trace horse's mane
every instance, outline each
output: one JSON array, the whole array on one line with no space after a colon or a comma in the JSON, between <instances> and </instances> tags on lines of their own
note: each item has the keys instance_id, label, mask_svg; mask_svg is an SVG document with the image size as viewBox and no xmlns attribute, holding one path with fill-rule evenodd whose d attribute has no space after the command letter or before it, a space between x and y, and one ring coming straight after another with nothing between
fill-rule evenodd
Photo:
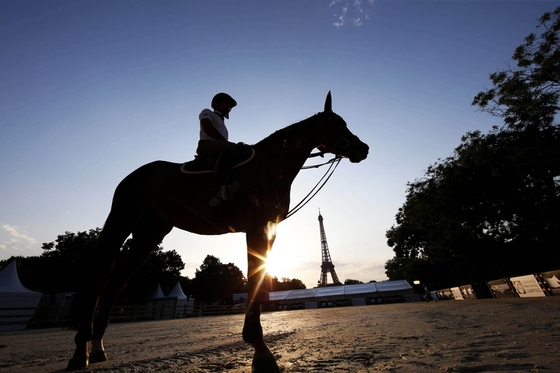
<instances>
[{"instance_id":1,"label":"horse's mane","mask_svg":"<svg viewBox=\"0 0 560 373\"><path fill-rule=\"evenodd\" d=\"M253 146L262 147L269 147L279 142L283 142L285 139L290 138L294 136L294 134L301 134L304 129L308 127L310 122L316 118L320 113L312 116L299 122L290 125L286 127L276 131L270 135L258 142Z\"/></svg>"}]
</instances>

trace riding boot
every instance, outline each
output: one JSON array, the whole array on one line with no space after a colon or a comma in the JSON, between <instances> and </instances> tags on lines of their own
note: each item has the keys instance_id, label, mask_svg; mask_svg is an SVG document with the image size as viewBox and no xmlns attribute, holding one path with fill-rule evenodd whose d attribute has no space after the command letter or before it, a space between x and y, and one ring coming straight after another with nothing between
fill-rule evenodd
<instances>
[{"instance_id":1,"label":"riding boot","mask_svg":"<svg viewBox=\"0 0 560 373\"><path fill-rule=\"evenodd\" d=\"M220 188L226 185L228 173L229 173L229 168L224 156L224 152L223 151L217 159L215 164L212 185L212 189Z\"/></svg>"},{"instance_id":2,"label":"riding boot","mask_svg":"<svg viewBox=\"0 0 560 373\"><path fill-rule=\"evenodd\" d=\"M220 202L216 203L215 199L219 199L223 201L228 201L232 199L232 190L229 184L228 179L229 172L231 168L235 163L234 152L227 148L224 148L216 161L212 185L210 192L212 200L210 205L215 205Z\"/></svg>"}]
</instances>

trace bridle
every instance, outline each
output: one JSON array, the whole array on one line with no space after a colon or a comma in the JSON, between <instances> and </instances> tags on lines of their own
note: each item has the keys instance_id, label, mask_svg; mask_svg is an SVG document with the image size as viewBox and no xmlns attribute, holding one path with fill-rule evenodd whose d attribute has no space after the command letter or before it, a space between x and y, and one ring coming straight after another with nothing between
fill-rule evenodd
<instances>
[{"instance_id":1,"label":"bridle","mask_svg":"<svg viewBox=\"0 0 560 373\"><path fill-rule=\"evenodd\" d=\"M340 153L340 150L346 149L350 146L350 142L351 141L344 137L339 139L335 147L328 147L321 144L318 146L319 152L309 154L307 158L313 158L319 156L323 158L326 153L330 153L335 155L333 158L323 163L315 165L305 166L300 169L304 170L322 167L322 166L329 165L329 166L325 173L305 197L296 205L288 211L284 220L292 216L312 200L324 186L330 178L338 166L338 165L343 157Z\"/></svg>"},{"instance_id":2,"label":"bridle","mask_svg":"<svg viewBox=\"0 0 560 373\"><path fill-rule=\"evenodd\" d=\"M325 154L329 153L336 154L334 158L330 160L320 164L308 166L305 166L300 169L304 170L314 168L318 168L325 165L329 164L338 160L339 162L342 157L338 153L337 149L345 149L350 146L350 142L347 138L342 138L338 140L337 147L332 151L326 152L328 151L322 151L315 153L309 154L307 158L312 158L320 156L322 159Z\"/></svg>"}]
</instances>

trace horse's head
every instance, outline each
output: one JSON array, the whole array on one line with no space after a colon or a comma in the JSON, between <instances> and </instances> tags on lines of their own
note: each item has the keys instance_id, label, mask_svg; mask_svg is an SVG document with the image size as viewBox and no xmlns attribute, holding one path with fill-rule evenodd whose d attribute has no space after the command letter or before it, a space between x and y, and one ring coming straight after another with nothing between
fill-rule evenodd
<instances>
[{"instance_id":1,"label":"horse's head","mask_svg":"<svg viewBox=\"0 0 560 373\"><path fill-rule=\"evenodd\" d=\"M351 162L356 163L365 159L368 156L369 146L363 142L347 128L347 125L343 118L332 111L332 102L331 93L329 92L326 99L324 112L319 114L321 121L319 144L317 147L322 152L330 153L348 158Z\"/></svg>"}]
</instances>

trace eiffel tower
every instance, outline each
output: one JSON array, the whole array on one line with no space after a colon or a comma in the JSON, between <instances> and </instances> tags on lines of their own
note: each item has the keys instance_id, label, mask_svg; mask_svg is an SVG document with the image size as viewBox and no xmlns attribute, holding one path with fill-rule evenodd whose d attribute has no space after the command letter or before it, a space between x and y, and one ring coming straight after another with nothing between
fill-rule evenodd
<instances>
[{"instance_id":1,"label":"eiffel tower","mask_svg":"<svg viewBox=\"0 0 560 373\"><path fill-rule=\"evenodd\" d=\"M334 268L335 267L332 262L329 251L326 237L323 222L323 218L319 210L319 217L318 217L320 228L321 245L322 251L322 255L321 276L317 286L321 287L333 285L343 285L339 280ZM329 271L333 280L333 284L327 284L327 274Z\"/></svg>"}]
</instances>

